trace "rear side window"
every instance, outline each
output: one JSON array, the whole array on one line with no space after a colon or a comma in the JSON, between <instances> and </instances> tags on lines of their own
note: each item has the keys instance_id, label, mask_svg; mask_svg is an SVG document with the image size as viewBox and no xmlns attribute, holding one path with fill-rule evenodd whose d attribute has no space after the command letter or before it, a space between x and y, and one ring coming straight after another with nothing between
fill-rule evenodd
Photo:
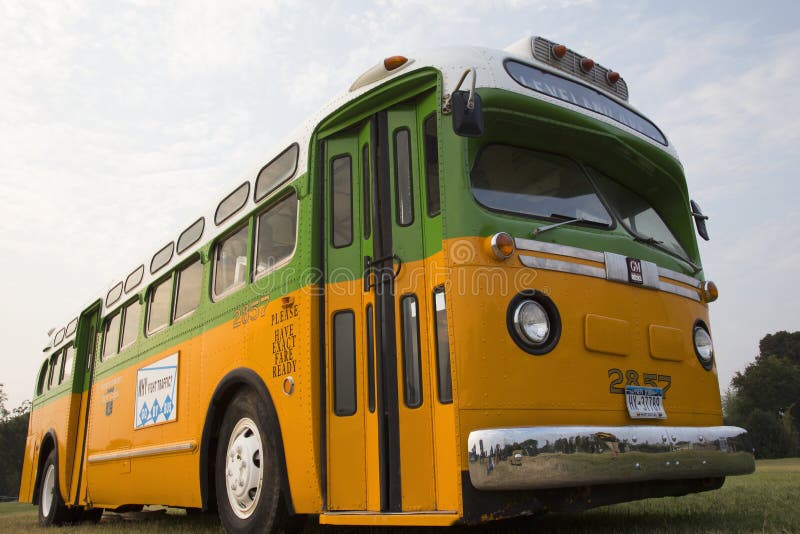
<instances>
[{"instance_id":1,"label":"rear side window","mask_svg":"<svg viewBox=\"0 0 800 534\"><path fill-rule=\"evenodd\" d=\"M48 374L49 366L50 365L49 360L44 362L41 368L37 384L37 396L44 392Z\"/></svg>"},{"instance_id":2,"label":"rear side window","mask_svg":"<svg viewBox=\"0 0 800 534\"><path fill-rule=\"evenodd\" d=\"M215 255L214 270L214 296L221 296L241 286L245 283L247 272L248 226L244 225L234 233L217 244Z\"/></svg>"},{"instance_id":3,"label":"rear side window","mask_svg":"<svg viewBox=\"0 0 800 534\"><path fill-rule=\"evenodd\" d=\"M50 370L48 376L48 390L54 386L58 385L58 381L60 372L61 352L59 351L51 357L50 362Z\"/></svg>"},{"instance_id":4,"label":"rear side window","mask_svg":"<svg viewBox=\"0 0 800 534\"><path fill-rule=\"evenodd\" d=\"M63 372L61 382L65 381L71 376L72 376L75 359L75 350L74 346L70 345L65 349L64 363L63 366Z\"/></svg>"},{"instance_id":5,"label":"rear side window","mask_svg":"<svg viewBox=\"0 0 800 534\"><path fill-rule=\"evenodd\" d=\"M201 261L198 259L178 272L176 282L177 286L174 316L175 321L189 314L198 307L200 300L202 275L203 271Z\"/></svg>"},{"instance_id":6,"label":"rear side window","mask_svg":"<svg viewBox=\"0 0 800 534\"><path fill-rule=\"evenodd\" d=\"M297 196L293 194L271 207L257 218L257 233L255 263L255 277L268 271L291 256L295 248L297 225Z\"/></svg>"},{"instance_id":7,"label":"rear side window","mask_svg":"<svg viewBox=\"0 0 800 534\"><path fill-rule=\"evenodd\" d=\"M117 313L107 319L104 326L103 345L103 349L102 356L104 360L116 354L119 348L119 339L121 319L121 313Z\"/></svg>"},{"instance_id":8,"label":"rear side window","mask_svg":"<svg viewBox=\"0 0 800 534\"><path fill-rule=\"evenodd\" d=\"M147 334L151 334L167 326L169 321L172 278L167 278L161 282L152 286L148 298Z\"/></svg>"},{"instance_id":9,"label":"rear side window","mask_svg":"<svg viewBox=\"0 0 800 534\"><path fill-rule=\"evenodd\" d=\"M141 311L141 305L138 299L128 304L124 310L124 315L122 331L121 349L127 347L136 341L139 327L139 323Z\"/></svg>"}]
</instances>

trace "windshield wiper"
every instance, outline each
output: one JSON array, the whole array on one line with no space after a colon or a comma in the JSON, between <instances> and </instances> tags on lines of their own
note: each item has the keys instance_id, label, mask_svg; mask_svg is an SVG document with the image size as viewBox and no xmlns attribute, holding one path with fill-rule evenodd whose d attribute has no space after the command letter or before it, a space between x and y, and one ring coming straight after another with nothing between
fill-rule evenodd
<instances>
[{"instance_id":1,"label":"windshield wiper","mask_svg":"<svg viewBox=\"0 0 800 534\"><path fill-rule=\"evenodd\" d=\"M703 269L689 260L669 250L662 246L663 242L652 237L646 237L637 235L633 235L634 241L656 246L658 249L666 252L672 256L680 260L689 265L693 272L695 275Z\"/></svg>"},{"instance_id":2,"label":"windshield wiper","mask_svg":"<svg viewBox=\"0 0 800 534\"><path fill-rule=\"evenodd\" d=\"M538 227L534 229L531 235L535 237L546 231L569 224L578 223L584 223L596 226L607 227L608 225L600 221L578 217L572 218L562 214L553 213L549 215L552 218L563 218L567 220L552 224Z\"/></svg>"}]
</instances>

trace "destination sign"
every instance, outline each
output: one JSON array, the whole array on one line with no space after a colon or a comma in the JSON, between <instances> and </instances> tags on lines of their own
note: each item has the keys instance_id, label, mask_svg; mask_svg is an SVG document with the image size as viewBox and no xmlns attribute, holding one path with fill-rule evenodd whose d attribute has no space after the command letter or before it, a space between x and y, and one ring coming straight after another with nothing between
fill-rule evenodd
<instances>
[{"instance_id":1,"label":"destination sign","mask_svg":"<svg viewBox=\"0 0 800 534\"><path fill-rule=\"evenodd\" d=\"M515 61L507 61L505 65L506 69L512 78L523 86L538 92L552 97L601 114L635 130L664 145L668 144L666 139L653 123L596 90L584 85Z\"/></svg>"}]
</instances>

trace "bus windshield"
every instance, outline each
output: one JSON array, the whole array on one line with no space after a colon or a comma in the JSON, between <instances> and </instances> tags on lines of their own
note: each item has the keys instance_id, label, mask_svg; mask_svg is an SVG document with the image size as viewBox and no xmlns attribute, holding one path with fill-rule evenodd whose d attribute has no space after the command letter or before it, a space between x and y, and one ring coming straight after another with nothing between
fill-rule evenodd
<instances>
[{"instance_id":1,"label":"bus windshield","mask_svg":"<svg viewBox=\"0 0 800 534\"><path fill-rule=\"evenodd\" d=\"M578 164L565 157L506 145L494 144L486 147L480 152L471 173L471 183L474 196L479 203L491 209L538 217L575 219L608 227L612 225L612 219L586 175Z\"/></svg>"},{"instance_id":2,"label":"bus windshield","mask_svg":"<svg viewBox=\"0 0 800 534\"><path fill-rule=\"evenodd\" d=\"M604 198L612 207L623 226L633 235L637 238L658 246L685 260L689 260L689 256L656 210L643 198L636 193L594 169L590 169Z\"/></svg>"}]
</instances>

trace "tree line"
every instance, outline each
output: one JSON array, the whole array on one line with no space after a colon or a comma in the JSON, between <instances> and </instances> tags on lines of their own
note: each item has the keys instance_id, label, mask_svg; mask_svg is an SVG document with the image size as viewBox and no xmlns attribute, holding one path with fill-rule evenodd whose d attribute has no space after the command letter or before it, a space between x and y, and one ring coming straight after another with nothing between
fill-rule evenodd
<instances>
[{"instance_id":1,"label":"tree line","mask_svg":"<svg viewBox=\"0 0 800 534\"><path fill-rule=\"evenodd\" d=\"M13 410L9 410L6 405L8 398L4 390L4 385L0 382L0 500L14 500L18 498L20 482L22 463L26 442L31 403L27 400Z\"/></svg>"},{"instance_id":2,"label":"tree line","mask_svg":"<svg viewBox=\"0 0 800 534\"><path fill-rule=\"evenodd\" d=\"M737 372L732 380L731 386L723 398L723 408L725 416L725 423L746 428L752 438L757 458L778 458L790 456L800 456L800 332L779 331L761 338L759 345L759 353L754 362L750 363L743 372Z\"/></svg>"}]
</instances>

